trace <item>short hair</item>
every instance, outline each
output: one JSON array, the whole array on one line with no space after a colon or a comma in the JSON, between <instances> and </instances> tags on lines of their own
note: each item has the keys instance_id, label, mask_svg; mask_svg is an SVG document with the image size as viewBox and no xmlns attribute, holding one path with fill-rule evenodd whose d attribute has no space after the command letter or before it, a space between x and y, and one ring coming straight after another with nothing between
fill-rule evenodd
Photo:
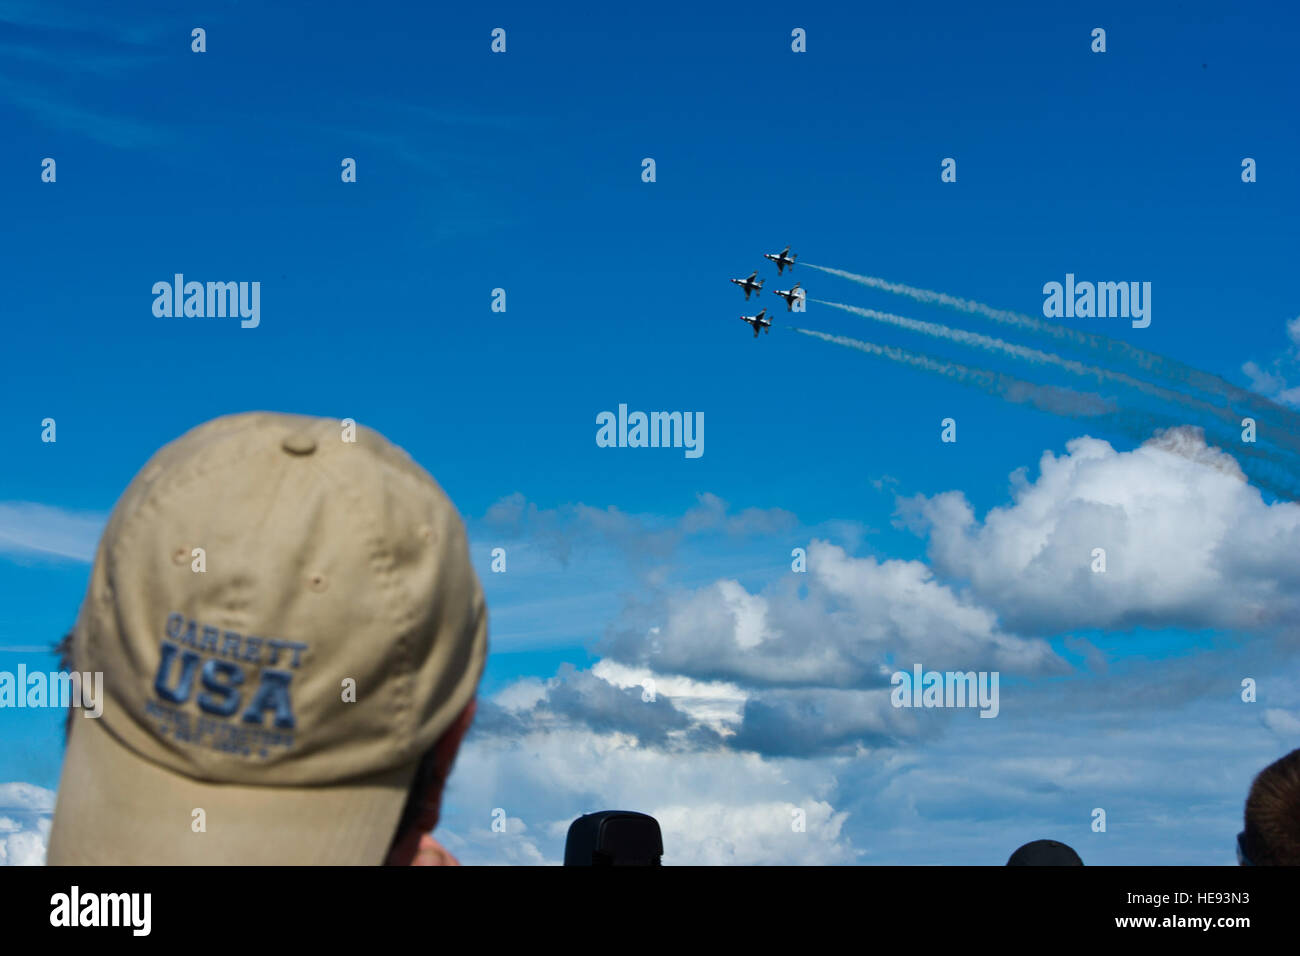
<instances>
[{"instance_id":1,"label":"short hair","mask_svg":"<svg viewBox=\"0 0 1300 956\"><path fill-rule=\"evenodd\" d=\"M76 670L73 654L74 633L70 629L53 647L53 651L59 660L59 670L63 673L70 673ZM65 743L70 734L78 702L70 698L64 723Z\"/></svg>"},{"instance_id":2,"label":"short hair","mask_svg":"<svg viewBox=\"0 0 1300 956\"><path fill-rule=\"evenodd\" d=\"M1300 749L1296 749L1268 766L1257 775L1247 797L1244 814L1243 850L1253 865L1300 866Z\"/></svg>"}]
</instances>

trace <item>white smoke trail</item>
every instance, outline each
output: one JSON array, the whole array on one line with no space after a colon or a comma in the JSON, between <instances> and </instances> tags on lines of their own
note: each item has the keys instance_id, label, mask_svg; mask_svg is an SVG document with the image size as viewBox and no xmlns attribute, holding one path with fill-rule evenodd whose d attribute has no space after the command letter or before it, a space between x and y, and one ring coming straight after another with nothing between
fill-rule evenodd
<instances>
[{"instance_id":1,"label":"white smoke trail","mask_svg":"<svg viewBox=\"0 0 1300 956\"><path fill-rule=\"evenodd\" d=\"M1082 377L1090 377L1100 381L1111 381L1187 410L1194 410L1217 417L1235 426L1238 420L1231 411L1205 402L1178 391L1160 387L1126 374L978 333L879 311L826 300L808 300L922 334L989 351L1002 353L1034 364L1053 365Z\"/></svg>"},{"instance_id":2,"label":"white smoke trail","mask_svg":"<svg viewBox=\"0 0 1300 956\"><path fill-rule=\"evenodd\" d=\"M1100 395L1051 385L1037 384L996 371L972 367L899 348L791 326L792 331L881 357L979 388L987 393L1019 403L1027 403L1046 411L1070 417L1087 418L1119 414L1121 410L1114 401Z\"/></svg>"},{"instance_id":3,"label":"white smoke trail","mask_svg":"<svg viewBox=\"0 0 1300 956\"><path fill-rule=\"evenodd\" d=\"M1111 425L1138 441L1147 442L1167 431L1174 423L1163 421L1143 410L1118 407L1114 401L1101 395L1031 382L998 372L964 365L899 348L787 325L792 331L935 374L981 390L1011 402L1028 404L1041 410L1064 417L1090 419ZM1300 490L1294 472L1295 462L1268 450L1243 444L1235 447L1235 453L1243 457L1243 470L1257 486L1288 500L1300 500ZM1222 446L1229 445L1221 438L1214 438Z\"/></svg>"},{"instance_id":4,"label":"white smoke trail","mask_svg":"<svg viewBox=\"0 0 1300 956\"><path fill-rule=\"evenodd\" d=\"M978 301L956 297L948 294L805 262L799 264L879 290L911 298L916 301L946 307L1058 339L1097 355L1117 356L1176 385L1190 387L1206 395L1238 403L1254 410L1252 417L1261 417L1261 412L1289 432L1300 431L1300 415L1262 396L1238 387L1218 376L1098 333L1087 332L1014 311L998 309Z\"/></svg>"},{"instance_id":5,"label":"white smoke trail","mask_svg":"<svg viewBox=\"0 0 1300 956\"><path fill-rule=\"evenodd\" d=\"M952 296L941 292L895 283L876 277L865 276L834 268L807 263L803 265L884 291L912 298L922 303L939 305L974 314L979 314L998 322L1036 329L1035 319L1012 311L997 309L976 301ZM1077 331L1063 326L1064 331L1070 332Z\"/></svg>"}]
</instances>

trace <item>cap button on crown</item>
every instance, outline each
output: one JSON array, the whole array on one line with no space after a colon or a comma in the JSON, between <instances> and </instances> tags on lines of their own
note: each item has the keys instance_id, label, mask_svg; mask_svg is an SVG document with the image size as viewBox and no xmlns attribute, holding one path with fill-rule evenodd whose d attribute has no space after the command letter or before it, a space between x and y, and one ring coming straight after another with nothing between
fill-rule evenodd
<instances>
[{"instance_id":1,"label":"cap button on crown","mask_svg":"<svg viewBox=\"0 0 1300 956\"><path fill-rule=\"evenodd\" d=\"M313 453L317 447L316 439L304 434L291 434L282 441L283 450L294 455L307 455Z\"/></svg>"}]
</instances>

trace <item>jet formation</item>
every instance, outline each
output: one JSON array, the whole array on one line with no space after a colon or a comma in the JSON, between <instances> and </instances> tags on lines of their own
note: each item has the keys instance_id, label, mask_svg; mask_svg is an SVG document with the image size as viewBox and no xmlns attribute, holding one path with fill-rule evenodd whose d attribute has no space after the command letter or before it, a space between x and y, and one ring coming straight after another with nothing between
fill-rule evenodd
<instances>
[{"instance_id":1,"label":"jet formation","mask_svg":"<svg viewBox=\"0 0 1300 956\"><path fill-rule=\"evenodd\" d=\"M763 307L756 315L741 315L740 319L752 327L756 339L760 332L769 333L772 323L771 319L766 318L767 308ZM746 278L731 278L730 282L738 286L744 291L746 302L750 299L751 293L761 292L764 280L757 278L758 273L756 269ZM763 255L778 266L778 275L782 275L786 267L793 269L797 255L790 252L791 247L787 245L781 252ZM801 289L800 283L796 282L789 290L772 290L786 301L787 311L793 311L794 303L805 299L805 290Z\"/></svg>"}]
</instances>

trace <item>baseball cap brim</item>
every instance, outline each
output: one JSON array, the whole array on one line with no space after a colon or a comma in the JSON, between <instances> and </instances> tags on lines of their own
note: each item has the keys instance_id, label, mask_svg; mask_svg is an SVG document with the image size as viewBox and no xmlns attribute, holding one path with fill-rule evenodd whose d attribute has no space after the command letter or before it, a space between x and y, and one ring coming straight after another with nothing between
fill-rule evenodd
<instances>
[{"instance_id":1,"label":"baseball cap brim","mask_svg":"<svg viewBox=\"0 0 1300 956\"><path fill-rule=\"evenodd\" d=\"M112 734L101 720L77 715L72 721L47 856L47 865L380 865L386 859L417 766L413 763L360 780L318 787L264 787L215 783L191 779L141 757ZM197 831L197 810L203 810L204 830Z\"/></svg>"}]
</instances>

